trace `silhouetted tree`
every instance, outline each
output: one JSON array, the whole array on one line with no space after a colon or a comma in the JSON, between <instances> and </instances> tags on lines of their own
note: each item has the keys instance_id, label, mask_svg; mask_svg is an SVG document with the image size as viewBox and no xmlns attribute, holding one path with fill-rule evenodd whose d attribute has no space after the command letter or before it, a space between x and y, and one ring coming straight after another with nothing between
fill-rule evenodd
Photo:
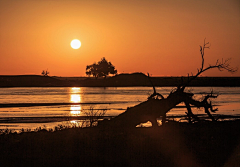
<instances>
[{"instance_id":1,"label":"silhouetted tree","mask_svg":"<svg viewBox=\"0 0 240 167\"><path fill-rule=\"evenodd\" d=\"M86 75L92 76L91 75L97 78L98 77L105 77L109 75L110 74L117 74L117 70L115 70L115 66L113 66L111 62L108 62L105 58L104 56L97 64L95 63L91 65L87 65L86 68Z\"/></svg>"},{"instance_id":2,"label":"silhouetted tree","mask_svg":"<svg viewBox=\"0 0 240 167\"><path fill-rule=\"evenodd\" d=\"M45 71L44 69L41 74L44 76L48 76L49 72L48 70Z\"/></svg>"},{"instance_id":3,"label":"silhouetted tree","mask_svg":"<svg viewBox=\"0 0 240 167\"><path fill-rule=\"evenodd\" d=\"M86 75L90 75L89 76L93 75L94 77L98 77L98 65L95 63L91 65L87 65L86 70Z\"/></svg>"}]
</instances>

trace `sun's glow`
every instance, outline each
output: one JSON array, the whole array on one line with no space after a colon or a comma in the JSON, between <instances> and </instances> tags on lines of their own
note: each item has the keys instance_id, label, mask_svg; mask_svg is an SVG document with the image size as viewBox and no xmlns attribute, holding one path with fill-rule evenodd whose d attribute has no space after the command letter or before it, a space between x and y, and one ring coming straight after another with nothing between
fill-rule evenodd
<instances>
[{"instance_id":1,"label":"sun's glow","mask_svg":"<svg viewBox=\"0 0 240 167\"><path fill-rule=\"evenodd\" d=\"M79 49L81 46L81 42L77 39L73 39L75 40L72 40L70 44L73 49Z\"/></svg>"}]
</instances>

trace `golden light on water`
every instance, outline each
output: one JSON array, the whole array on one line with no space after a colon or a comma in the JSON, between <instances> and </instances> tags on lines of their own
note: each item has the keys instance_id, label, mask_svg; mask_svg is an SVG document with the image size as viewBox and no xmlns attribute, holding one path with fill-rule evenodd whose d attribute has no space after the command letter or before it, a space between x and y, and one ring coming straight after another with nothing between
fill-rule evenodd
<instances>
[{"instance_id":1,"label":"golden light on water","mask_svg":"<svg viewBox=\"0 0 240 167\"><path fill-rule=\"evenodd\" d=\"M81 96L77 94L72 94L71 97L71 102L76 103L80 103L81 101Z\"/></svg>"},{"instance_id":2,"label":"golden light on water","mask_svg":"<svg viewBox=\"0 0 240 167\"><path fill-rule=\"evenodd\" d=\"M70 115L73 116L79 116L81 112L81 106L79 105L71 105L70 110Z\"/></svg>"},{"instance_id":3,"label":"golden light on water","mask_svg":"<svg viewBox=\"0 0 240 167\"><path fill-rule=\"evenodd\" d=\"M81 88L78 88L74 87L70 89L70 102L73 103L80 103L82 101L81 98ZM70 108L70 115L73 116L79 116L81 113L81 109L82 111L81 105L71 105Z\"/></svg>"},{"instance_id":4,"label":"golden light on water","mask_svg":"<svg viewBox=\"0 0 240 167\"><path fill-rule=\"evenodd\" d=\"M81 94L81 89L76 87L74 87L70 89L70 94L71 94L70 98L70 102L75 103L80 103L81 101L81 97L80 92Z\"/></svg>"},{"instance_id":5,"label":"golden light on water","mask_svg":"<svg viewBox=\"0 0 240 167\"><path fill-rule=\"evenodd\" d=\"M77 124L79 122L75 120L73 120L69 122L72 124Z\"/></svg>"},{"instance_id":6,"label":"golden light on water","mask_svg":"<svg viewBox=\"0 0 240 167\"><path fill-rule=\"evenodd\" d=\"M80 120L73 120L69 122L71 123L70 124L75 126L78 127L83 127L84 126L84 122Z\"/></svg>"},{"instance_id":7,"label":"golden light on water","mask_svg":"<svg viewBox=\"0 0 240 167\"><path fill-rule=\"evenodd\" d=\"M77 87L73 87L70 89L74 92L75 92L79 93L81 89L82 88Z\"/></svg>"}]
</instances>

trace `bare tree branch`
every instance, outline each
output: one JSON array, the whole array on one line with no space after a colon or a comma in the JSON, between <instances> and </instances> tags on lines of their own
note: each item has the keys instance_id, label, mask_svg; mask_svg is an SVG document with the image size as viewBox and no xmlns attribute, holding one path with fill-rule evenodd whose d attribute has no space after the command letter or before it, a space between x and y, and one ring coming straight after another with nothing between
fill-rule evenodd
<instances>
[{"instance_id":1,"label":"bare tree branch","mask_svg":"<svg viewBox=\"0 0 240 167\"><path fill-rule=\"evenodd\" d=\"M189 73L188 76L188 80L186 84L181 87L182 90L184 90L187 85L193 80L195 79L201 74L206 71L210 69L216 68L220 71L226 70L231 73L233 73L237 71L239 69L236 67L231 67L230 65L230 61L231 59L230 58L225 60L222 59L222 61L217 60L215 65L209 65L208 67L204 68L204 59L205 51L206 47L208 50L210 47L210 46L209 42L206 43L204 38L204 42L203 46L200 46L200 51L202 59L202 64L200 69L197 69L197 71L198 71L196 75L189 77Z\"/></svg>"},{"instance_id":2,"label":"bare tree branch","mask_svg":"<svg viewBox=\"0 0 240 167\"><path fill-rule=\"evenodd\" d=\"M163 95L162 95L159 93L157 93L154 85L150 77L149 72L148 74L148 78L153 88L153 92L154 90L153 94L151 94L148 98L148 99L152 98L156 96L160 96L162 100L163 99L164 99Z\"/></svg>"}]
</instances>

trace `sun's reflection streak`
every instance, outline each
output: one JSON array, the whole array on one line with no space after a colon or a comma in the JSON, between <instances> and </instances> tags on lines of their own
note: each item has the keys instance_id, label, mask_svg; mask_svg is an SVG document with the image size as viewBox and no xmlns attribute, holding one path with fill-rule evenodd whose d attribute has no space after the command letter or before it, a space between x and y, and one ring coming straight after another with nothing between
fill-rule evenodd
<instances>
[{"instance_id":1,"label":"sun's reflection streak","mask_svg":"<svg viewBox=\"0 0 240 167\"><path fill-rule=\"evenodd\" d=\"M74 103L80 103L81 101L81 96L78 94L71 94L71 100L70 101Z\"/></svg>"},{"instance_id":2,"label":"sun's reflection streak","mask_svg":"<svg viewBox=\"0 0 240 167\"><path fill-rule=\"evenodd\" d=\"M73 120L68 123L73 127L86 127L86 122L82 120Z\"/></svg>"},{"instance_id":3,"label":"sun's reflection streak","mask_svg":"<svg viewBox=\"0 0 240 167\"><path fill-rule=\"evenodd\" d=\"M80 103L82 101L81 98L81 88L78 88L74 87L70 89L70 102L73 103ZM82 111L81 105L77 104L75 105L71 105L70 108L70 116L79 116L81 113L81 109Z\"/></svg>"},{"instance_id":4,"label":"sun's reflection streak","mask_svg":"<svg viewBox=\"0 0 240 167\"><path fill-rule=\"evenodd\" d=\"M79 116L81 114L81 110L82 110L80 105L71 105L70 110L70 115L73 116Z\"/></svg>"}]
</instances>

